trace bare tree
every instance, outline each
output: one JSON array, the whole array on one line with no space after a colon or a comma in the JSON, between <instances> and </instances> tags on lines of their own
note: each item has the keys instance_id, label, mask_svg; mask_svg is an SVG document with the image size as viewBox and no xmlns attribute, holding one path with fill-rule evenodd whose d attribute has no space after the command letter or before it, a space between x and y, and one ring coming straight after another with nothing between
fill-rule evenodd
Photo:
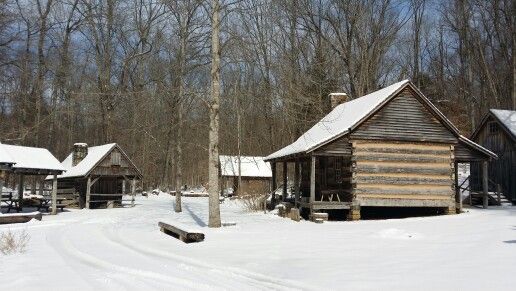
<instances>
[{"instance_id":1,"label":"bare tree","mask_svg":"<svg viewBox=\"0 0 516 291\"><path fill-rule=\"evenodd\" d=\"M209 207L209 227L221 227L221 222L219 200L219 118L220 96L220 41L219 37L220 33L220 4L218 0L211 0L211 7L212 11L211 16L212 29L211 52L212 59L211 68L211 97L209 110L210 114L209 139L209 146L208 150L209 154L208 177Z\"/></svg>"}]
</instances>

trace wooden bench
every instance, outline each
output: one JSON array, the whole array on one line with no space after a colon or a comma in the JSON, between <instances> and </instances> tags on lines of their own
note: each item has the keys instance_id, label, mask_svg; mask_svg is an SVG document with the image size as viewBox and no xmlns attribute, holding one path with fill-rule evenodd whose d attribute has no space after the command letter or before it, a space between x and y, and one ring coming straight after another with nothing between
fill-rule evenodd
<instances>
[{"instance_id":1,"label":"wooden bench","mask_svg":"<svg viewBox=\"0 0 516 291\"><path fill-rule=\"evenodd\" d=\"M13 194L10 192L7 193L5 192L1 194L0 201L0 207L3 202L6 205L8 209L7 212L10 212L11 209L16 209L18 208L16 204L17 200L16 202L13 198Z\"/></svg>"},{"instance_id":2,"label":"wooden bench","mask_svg":"<svg viewBox=\"0 0 516 291\"><path fill-rule=\"evenodd\" d=\"M184 226L173 226L169 224L163 222L159 222L158 225L160 228L160 230L166 234L170 235L186 243L199 242L203 241L205 237L203 233L197 232L198 231L189 230Z\"/></svg>"},{"instance_id":3,"label":"wooden bench","mask_svg":"<svg viewBox=\"0 0 516 291\"><path fill-rule=\"evenodd\" d=\"M0 224L22 223L25 223L33 219L36 219L40 221L42 220L42 213L40 212L33 212L31 213L26 213L6 214L0 214Z\"/></svg>"},{"instance_id":4,"label":"wooden bench","mask_svg":"<svg viewBox=\"0 0 516 291\"><path fill-rule=\"evenodd\" d=\"M57 201L56 208L64 212L64 208L68 207L73 204L77 203L79 195L76 193L74 187L69 189L57 189ZM47 212L51 206L52 208L52 198L51 194L45 194L42 198L36 199L39 201L39 205L37 206L38 210L45 209ZM51 192L51 190L47 192Z\"/></svg>"}]
</instances>

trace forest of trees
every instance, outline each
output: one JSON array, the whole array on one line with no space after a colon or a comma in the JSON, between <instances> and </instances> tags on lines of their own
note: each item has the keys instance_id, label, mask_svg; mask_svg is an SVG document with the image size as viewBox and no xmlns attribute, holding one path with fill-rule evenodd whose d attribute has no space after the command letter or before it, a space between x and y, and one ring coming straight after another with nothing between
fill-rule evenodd
<instances>
[{"instance_id":1,"label":"forest of trees","mask_svg":"<svg viewBox=\"0 0 516 291\"><path fill-rule=\"evenodd\" d=\"M239 147L243 155L267 155L293 140L329 111L328 93L345 92L355 98L402 79L411 79L467 136L489 108L516 109L516 85L515 34L516 0L220 0L220 154L236 154ZM145 175L145 187L175 187L178 171L182 177L182 184L206 184L208 175L208 148L212 91L212 4L219 1L190 0L0 0L0 142L45 147L62 159L69 153L74 142L85 142L91 145L118 142Z\"/></svg>"}]
</instances>

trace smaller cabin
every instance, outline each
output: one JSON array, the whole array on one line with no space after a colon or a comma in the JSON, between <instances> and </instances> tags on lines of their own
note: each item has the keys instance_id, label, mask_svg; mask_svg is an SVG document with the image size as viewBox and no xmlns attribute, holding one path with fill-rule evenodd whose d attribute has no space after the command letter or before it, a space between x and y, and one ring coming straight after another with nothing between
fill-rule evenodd
<instances>
[{"instance_id":1,"label":"smaller cabin","mask_svg":"<svg viewBox=\"0 0 516 291\"><path fill-rule=\"evenodd\" d=\"M222 185L224 189L233 188L234 192L241 196L242 195L261 195L270 192L270 188L272 176L271 168L269 163L264 161L264 157L240 156L240 163L238 156L219 155L220 174L222 179ZM238 179L241 176L242 185L238 185Z\"/></svg>"},{"instance_id":2,"label":"smaller cabin","mask_svg":"<svg viewBox=\"0 0 516 291\"><path fill-rule=\"evenodd\" d=\"M134 199L135 190L137 181L142 179L142 174L118 144L114 143L90 147L84 143L75 143L73 150L62 163L63 167L67 170L64 174L58 176L58 191L62 193L69 192L78 194L78 204L80 208L93 208L110 207L114 205L121 205L124 194L132 194Z\"/></svg>"},{"instance_id":3,"label":"smaller cabin","mask_svg":"<svg viewBox=\"0 0 516 291\"><path fill-rule=\"evenodd\" d=\"M490 191L497 191L496 185L500 185L501 191L512 203L516 203L516 111L507 110L491 109L482 120L480 124L472 135L471 139L477 143L490 150L498 155L498 159L490 162L488 167L489 185ZM477 190L481 188L481 181L480 168L478 164L472 164L471 171L472 188Z\"/></svg>"}]
</instances>

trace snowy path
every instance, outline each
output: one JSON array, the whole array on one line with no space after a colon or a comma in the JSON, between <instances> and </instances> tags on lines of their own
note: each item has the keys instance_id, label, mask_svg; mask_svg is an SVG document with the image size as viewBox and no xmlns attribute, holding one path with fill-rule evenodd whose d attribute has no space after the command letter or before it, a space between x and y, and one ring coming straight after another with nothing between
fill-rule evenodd
<instances>
[{"instance_id":1,"label":"snowy path","mask_svg":"<svg viewBox=\"0 0 516 291\"><path fill-rule=\"evenodd\" d=\"M502 275L516 267L516 208L474 209L463 215L404 219L396 220L348 222L332 222L319 225L307 222L297 223L271 215L244 213L235 202L225 202L222 206L223 221L237 221L237 226L218 229L207 229L207 198L184 198L183 214L173 213L173 197L161 196L139 199L136 208L100 210L76 210L23 225L0 226L0 232L9 229L16 232L26 229L31 237L27 253L0 257L0 274L2 289L39 290L166 290L308 290L323 289L334 290L409 289L430 290L434 289L453 290L459 289L482 290L490 289L509 290L513 279ZM176 221L202 228L206 235L206 240L198 244L185 244L161 233L157 226L157 221Z\"/></svg>"}]
</instances>

